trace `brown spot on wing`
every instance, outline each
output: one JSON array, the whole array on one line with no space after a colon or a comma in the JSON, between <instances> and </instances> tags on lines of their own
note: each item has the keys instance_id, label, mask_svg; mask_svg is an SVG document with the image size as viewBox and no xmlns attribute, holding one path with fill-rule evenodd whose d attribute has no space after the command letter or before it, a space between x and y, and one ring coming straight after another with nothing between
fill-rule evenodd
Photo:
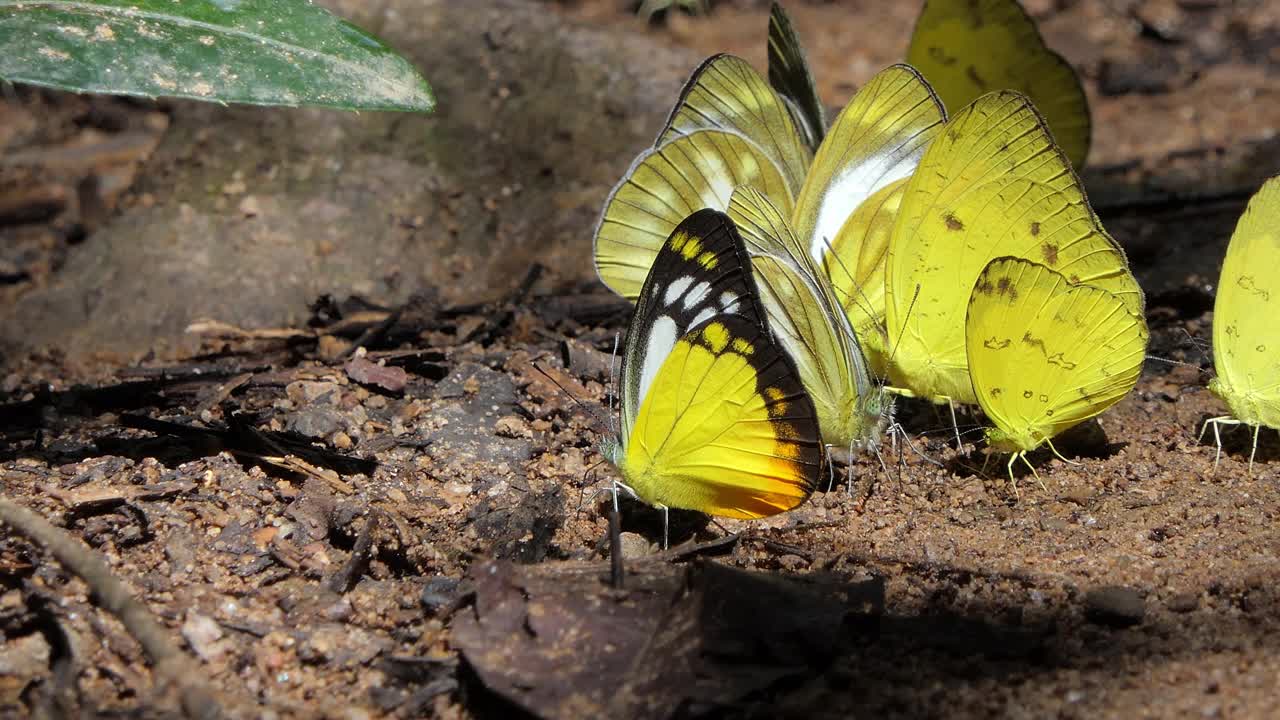
<instances>
[{"instance_id":1,"label":"brown spot on wing","mask_svg":"<svg viewBox=\"0 0 1280 720\"><path fill-rule=\"evenodd\" d=\"M1044 261L1049 265L1053 266L1057 264L1059 257L1059 249L1056 244L1046 243L1041 246L1041 250Z\"/></svg>"},{"instance_id":2,"label":"brown spot on wing","mask_svg":"<svg viewBox=\"0 0 1280 720\"><path fill-rule=\"evenodd\" d=\"M1041 226L1039 222L1033 221L1030 225L1030 232L1032 236L1039 236Z\"/></svg>"},{"instance_id":3,"label":"brown spot on wing","mask_svg":"<svg viewBox=\"0 0 1280 720\"><path fill-rule=\"evenodd\" d=\"M944 216L945 223L948 229L952 231L960 231L964 229L964 223L952 213L948 212Z\"/></svg>"},{"instance_id":4,"label":"brown spot on wing","mask_svg":"<svg viewBox=\"0 0 1280 720\"><path fill-rule=\"evenodd\" d=\"M972 65L966 67L966 76L983 91L988 90L988 86L985 80L980 76Z\"/></svg>"}]
</instances>

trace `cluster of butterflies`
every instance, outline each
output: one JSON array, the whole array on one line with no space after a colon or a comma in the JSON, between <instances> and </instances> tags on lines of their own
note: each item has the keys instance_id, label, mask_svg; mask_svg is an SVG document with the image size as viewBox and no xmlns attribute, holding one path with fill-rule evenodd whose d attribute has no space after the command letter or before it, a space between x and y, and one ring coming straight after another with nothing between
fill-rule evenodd
<instances>
[{"instance_id":1,"label":"cluster of butterflies","mask_svg":"<svg viewBox=\"0 0 1280 720\"><path fill-rule=\"evenodd\" d=\"M737 56L713 55L692 73L654 146L639 155L607 201L595 235L596 268L605 285L636 303L622 356L620 429L602 448L629 490L650 504L742 519L791 510L813 493L832 449L874 448L890 424L893 393L952 404L977 404L992 424L985 432L989 451L1010 454L1008 467L1058 434L1112 406L1135 386L1148 342L1142 293L1121 249L1093 214L1072 166L1083 163L1089 142L1088 112L1078 78L1062 58L1048 49L1016 0L929 0L918 22L906 64L888 67L863 87L829 126L794 30L777 3L770 20L768 80ZM1274 402L1268 418L1252 397L1280 394L1280 384L1237 369L1261 366L1237 338L1276 334L1262 312L1218 322L1214 340L1228 358L1214 387L1242 423L1280 422ZM1246 219L1240 233L1280 240L1275 201ZM1269 300L1271 274L1224 285L1219 304L1247 294ZM1248 270L1233 263L1229 253L1223 275Z\"/></svg>"}]
</instances>

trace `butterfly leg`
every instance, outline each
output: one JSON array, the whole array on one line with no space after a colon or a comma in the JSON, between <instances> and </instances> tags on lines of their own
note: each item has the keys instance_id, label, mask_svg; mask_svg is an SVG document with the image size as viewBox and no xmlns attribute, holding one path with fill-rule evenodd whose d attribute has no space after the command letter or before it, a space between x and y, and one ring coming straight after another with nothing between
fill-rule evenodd
<instances>
[{"instance_id":1,"label":"butterfly leg","mask_svg":"<svg viewBox=\"0 0 1280 720\"><path fill-rule=\"evenodd\" d=\"M1248 474L1252 478L1252 473L1254 461L1256 455L1259 433L1262 425L1254 425L1252 448L1249 461Z\"/></svg>"},{"instance_id":2,"label":"butterfly leg","mask_svg":"<svg viewBox=\"0 0 1280 720\"><path fill-rule=\"evenodd\" d=\"M1015 461L1020 455L1016 453L1011 455L1007 464L1007 473L1016 499L1020 497L1016 480L1013 475L1012 468ZM988 459L991 457L988 454ZM984 470L985 468L985 461L984 463Z\"/></svg>"},{"instance_id":3,"label":"butterfly leg","mask_svg":"<svg viewBox=\"0 0 1280 720\"><path fill-rule=\"evenodd\" d=\"M831 492L834 486L834 463L831 451L832 446L828 444L823 444L824 452L828 473L828 487L826 490L827 494Z\"/></svg>"},{"instance_id":4,"label":"butterfly leg","mask_svg":"<svg viewBox=\"0 0 1280 720\"><path fill-rule=\"evenodd\" d=\"M1050 440L1046 440L1046 442L1055 456L1067 464L1075 466L1080 466L1082 463L1065 458L1056 448Z\"/></svg>"},{"instance_id":5,"label":"butterfly leg","mask_svg":"<svg viewBox=\"0 0 1280 720\"><path fill-rule=\"evenodd\" d=\"M1035 468L1027 459L1025 451L1018 454L1018 455L1026 466L1030 469L1033 475L1036 479L1042 490L1047 492L1047 488Z\"/></svg>"},{"instance_id":6,"label":"butterfly leg","mask_svg":"<svg viewBox=\"0 0 1280 720\"><path fill-rule=\"evenodd\" d=\"M664 505L660 505L663 515L663 543L662 547L665 551L669 546L669 508Z\"/></svg>"},{"instance_id":7,"label":"butterfly leg","mask_svg":"<svg viewBox=\"0 0 1280 720\"><path fill-rule=\"evenodd\" d=\"M955 411L955 405L951 398L947 398L949 408L957 445L956 446L958 450L963 450L963 445L958 428L958 424Z\"/></svg>"},{"instance_id":8,"label":"butterfly leg","mask_svg":"<svg viewBox=\"0 0 1280 720\"><path fill-rule=\"evenodd\" d=\"M1219 464L1221 454L1222 446L1219 426L1223 424L1239 424L1239 421L1229 416L1212 417L1206 420L1198 437L1197 443L1202 441L1205 431L1212 425L1214 434L1216 449L1214 467L1215 475ZM1252 463L1252 454L1251 458L1250 471Z\"/></svg>"}]
</instances>

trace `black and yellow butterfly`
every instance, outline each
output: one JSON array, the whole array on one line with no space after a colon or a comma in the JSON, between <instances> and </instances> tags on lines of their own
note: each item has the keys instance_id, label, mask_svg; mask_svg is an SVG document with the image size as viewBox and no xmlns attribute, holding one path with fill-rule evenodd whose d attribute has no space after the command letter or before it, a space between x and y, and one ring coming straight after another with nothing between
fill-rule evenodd
<instances>
[{"instance_id":1,"label":"black and yellow butterfly","mask_svg":"<svg viewBox=\"0 0 1280 720\"><path fill-rule=\"evenodd\" d=\"M646 502L659 507L689 509L723 517L756 518L790 510L803 502L814 490L821 470L821 447L815 407L800 382L794 364L769 331L742 237L728 215L706 208L692 214L677 226L658 252L637 301L625 343L621 374L621 426L616 437L604 442L602 452L619 470L624 486Z\"/></svg>"}]
</instances>

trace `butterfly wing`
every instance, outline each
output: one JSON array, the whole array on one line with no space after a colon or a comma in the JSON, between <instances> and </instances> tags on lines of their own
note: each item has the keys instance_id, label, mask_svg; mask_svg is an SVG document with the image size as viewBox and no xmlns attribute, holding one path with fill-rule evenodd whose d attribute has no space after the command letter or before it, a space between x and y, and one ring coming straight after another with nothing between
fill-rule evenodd
<instances>
[{"instance_id":1,"label":"butterfly wing","mask_svg":"<svg viewBox=\"0 0 1280 720\"><path fill-rule=\"evenodd\" d=\"M839 115L822 145L817 152L796 202L792 223L796 233L807 245L808 254L817 262L822 263L830 245L851 214L869 198L887 186L910 175L918 164L927 146L941 128L944 116L941 105L928 86L916 71L904 65L895 65L879 73L859 91Z\"/></svg>"},{"instance_id":2,"label":"butterfly wing","mask_svg":"<svg viewBox=\"0 0 1280 720\"><path fill-rule=\"evenodd\" d=\"M745 249L731 221L722 213L703 209L680 224L658 254L635 309L625 346L622 375L622 444L618 464L627 484L649 503L731 517L758 517L788 510L809 497L818 478L821 462L816 414L793 365L766 328Z\"/></svg>"},{"instance_id":3,"label":"butterfly wing","mask_svg":"<svg viewBox=\"0 0 1280 720\"><path fill-rule=\"evenodd\" d=\"M742 135L722 130L702 130L686 135L677 136L659 147L641 154L609 197L595 232L595 259L597 271L603 282L617 293L634 301L638 297L655 258L671 233L689 215L703 208L726 209L735 186L744 185L757 187L790 210L791 198L786 179L773 161Z\"/></svg>"},{"instance_id":4,"label":"butterfly wing","mask_svg":"<svg viewBox=\"0 0 1280 720\"><path fill-rule=\"evenodd\" d=\"M1280 374L1276 367L1276 358L1280 351L1280 323L1276 322L1276 308L1280 306L1280 198L1280 177L1269 179L1249 202L1231 238L1224 261L1214 308L1213 345L1216 376L1209 387L1227 403L1236 418L1249 424L1280 428Z\"/></svg>"},{"instance_id":5,"label":"butterfly wing","mask_svg":"<svg viewBox=\"0 0 1280 720\"><path fill-rule=\"evenodd\" d=\"M1011 89L1028 96L1045 116L1055 139L1077 169L1084 165L1090 141L1090 121L1087 100L1079 79L1071 65L1060 55L1047 47L1034 22L1016 0L927 0L915 27L907 55L907 62L919 69L938 92L949 111L961 108L987 92Z\"/></svg>"},{"instance_id":6,"label":"butterfly wing","mask_svg":"<svg viewBox=\"0 0 1280 720\"><path fill-rule=\"evenodd\" d=\"M917 71L898 64L879 73L855 95L836 120L816 154L792 216L795 232L807 245L807 252L825 271L874 367L883 371L884 323L883 268L890 230L906 179L915 169L928 144L940 131L944 118L941 104Z\"/></svg>"},{"instance_id":7,"label":"butterfly wing","mask_svg":"<svg viewBox=\"0 0 1280 720\"><path fill-rule=\"evenodd\" d=\"M774 2L771 8L768 41L768 75L770 84L784 99L795 123L810 148L817 148L826 133L825 109L817 92L814 80L798 37L785 10L780 3Z\"/></svg>"},{"instance_id":8,"label":"butterfly wing","mask_svg":"<svg viewBox=\"0 0 1280 720\"><path fill-rule=\"evenodd\" d=\"M788 225L784 216L758 191L745 187L735 190L727 213L740 231L752 260L759 296L773 333L795 363L801 382L815 405L824 443L843 448L863 445L878 438L882 415L878 388L871 378L851 326L826 281Z\"/></svg>"},{"instance_id":9,"label":"butterfly wing","mask_svg":"<svg viewBox=\"0 0 1280 720\"><path fill-rule=\"evenodd\" d=\"M794 196L803 182L812 153L796 126L784 101L748 62L734 55L718 54L704 61L687 82L654 147L660 147L678 137L704 130L717 130L736 134L753 144L762 155L772 160L786 180L790 195Z\"/></svg>"},{"instance_id":10,"label":"butterfly wing","mask_svg":"<svg viewBox=\"0 0 1280 720\"><path fill-rule=\"evenodd\" d=\"M760 308L750 270L750 262L739 235L727 216L715 210L703 209L691 214L674 229L659 250L638 299L624 344L621 393L622 399L622 437L627 438L648 392L652 388L659 369L679 340L704 321L725 314L737 314L756 324L763 324L764 314Z\"/></svg>"},{"instance_id":11,"label":"butterfly wing","mask_svg":"<svg viewBox=\"0 0 1280 720\"><path fill-rule=\"evenodd\" d=\"M996 429L987 432L993 449L1009 452L1028 451L1071 427L1108 409L1133 388L1140 374L1148 339L1145 319L1131 310L1123 298L1095 287L1072 284L1066 277L1040 264L1011 256L992 260L978 278L968 304L966 327L967 348L972 382L978 402Z\"/></svg>"},{"instance_id":12,"label":"butterfly wing","mask_svg":"<svg viewBox=\"0 0 1280 720\"><path fill-rule=\"evenodd\" d=\"M871 370L878 377L886 377L889 350L885 324L885 261L892 229L908 180L904 178L887 185L861 203L847 219L833 238L828 252L824 257L825 272L853 329Z\"/></svg>"},{"instance_id":13,"label":"butterfly wing","mask_svg":"<svg viewBox=\"0 0 1280 720\"><path fill-rule=\"evenodd\" d=\"M992 258L1008 255L1043 263L1075 284L1090 284L1120 297L1134 314L1142 314L1143 297L1123 254L1091 211L1078 179L1030 103L1018 93L1007 91L983 96L951 118L926 151L916 172L909 179L893 229L886 259L886 328L896 343L888 370L891 383L925 397L947 397L962 403L975 403L966 361L964 308L979 273Z\"/></svg>"}]
</instances>

